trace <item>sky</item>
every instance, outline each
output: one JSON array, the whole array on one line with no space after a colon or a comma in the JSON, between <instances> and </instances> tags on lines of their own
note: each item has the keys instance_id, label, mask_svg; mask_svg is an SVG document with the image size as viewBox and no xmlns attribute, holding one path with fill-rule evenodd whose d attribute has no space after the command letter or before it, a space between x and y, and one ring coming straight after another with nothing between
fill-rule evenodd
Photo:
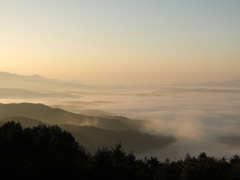
<instances>
[{"instance_id":1,"label":"sky","mask_svg":"<svg viewBox=\"0 0 240 180\"><path fill-rule=\"evenodd\" d=\"M46 77L53 78L95 82L130 82L151 83L217 81L236 80L240 79L240 0L234 0L180 0L92 0L0 0L0 71L15 73L24 75L39 74Z\"/></svg>"}]
</instances>

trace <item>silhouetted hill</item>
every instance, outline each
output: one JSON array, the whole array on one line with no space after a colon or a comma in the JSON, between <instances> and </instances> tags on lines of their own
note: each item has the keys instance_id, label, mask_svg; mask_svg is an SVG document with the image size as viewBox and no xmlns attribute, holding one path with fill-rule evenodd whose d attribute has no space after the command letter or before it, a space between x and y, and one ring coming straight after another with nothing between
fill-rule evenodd
<instances>
[{"instance_id":1,"label":"silhouetted hill","mask_svg":"<svg viewBox=\"0 0 240 180\"><path fill-rule=\"evenodd\" d=\"M0 118L3 118L17 116L28 117L26 118L35 119L46 123L53 124L64 124L85 125L94 126L106 129L117 130L134 130L138 129L141 125L141 121L134 121L126 118L120 117L110 117L112 116L104 117L99 117L87 116L73 113L57 108L52 108L48 106L41 104L23 103L17 104L13 103L15 104L0 104Z\"/></svg>"},{"instance_id":2,"label":"silhouetted hill","mask_svg":"<svg viewBox=\"0 0 240 180\"><path fill-rule=\"evenodd\" d=\"M84 110L80 112L82 113L81 114L87 115L90 116L102 117L111 116L111 114L100 110Z\"/></svg>"},{"instance_id":3,"label":"silhouetted hill","mask_svg":"<svg viewBox=\"0 0 240 180\"><path fill-rule=\"evenodd\" d=\"M91 126L83 126L71 125L61 124L60 127L64 130L71 132L75 139L80 142L80 144L84 146L89 152L95 152L99 148L108 148L112 147L117 143L122 142L124 146L127 151L132 151L137 153L141 152L145 152L159 148L162 148L174 142L175 138L171 136L158 135L158 136L151 135L134 130L122 131L118 131L103 129ZM12 117L4 118L0 119L0 126L7 122L12 121L19 122L24 128L37 126L42 124L47 125L51 124L37 120L24 117Z\"/></svg>"},{"instance_id":4,"label":"silhouetted hill","mask_svg":"<svg viewBox=\"0 0 240 180\"><path fill-rule=\"evenodd\" d=\"M21 124L24 128L27 127L32 127L37 126L42 124L49 125L51 124L44 123L40 121L34 119L26 118L28 117L14 116L16 117L12 117L4 118L0 119L0 126L7 122L13 121L21 123Z\"/></svg>"},{"instance_id":5,"label":"silhouetted hill","mask_svg":"<svg viewBox=\"0 0 240 180\"><path fill-rule=\"evenodd\" d=\"M44 77L37 75L33 75L27 76L19 75L12 73L4 72L0 72L0 77L7 78L19 78L34 79L46 79Z\"/></svg>"},{"instance_id":6,"label":"silhouetted hill","mask_svg":"<svg viewBox=\"0 0 240 180\"><path fill-rule=\"evenodd\" d=\"M197 87L214 87L229 88L240 88L240 80L234 80L236 81L231 81L215 82L211 82L195 83L185 83L175 84L181 86Z\"/></svg>"},{"instance_id":7,"label":"silhouetted hill","mask_svg":"<svg viewBox=\"0 0 240 180\"><path fill-rule=\"evenodd\" d=\"M210 82L202 83L202 85L206 86L210 86L225 87L240 87L240 80L235 80L237 81L231 81L217 82Z\"/></svg>"},{"instance_id":8,"label":"silhouetted hill","mask_svg":"<svg viewBox=\"0 0 240 180\"><path fill-rule=\"evenodd\" d=\"M176 139L172 136L168 136L160 135L157 136L139 132L139 131L130 130L126 131L116 131L103 129L94 127L86 126L64 125L60 125L61 128L72 133L72 134L88 151L92 152L99 148L101 148L108 147L108 148L112 147L117 143L121 141L127 151L132 151L137 153L150 151L154 149L162 148L174 142L175 140Z\"/></svg>"},{"instance_id":9,"label":"silhouetted hill","mask_svg":"<svg viewBox=\"0 0 240 180\"><path fill-rule=\"evenodd\" d=\"M80 145L70 133L61 129L57 126L47 126L43 125L31 128L22 128L21 124L11 121L0 126L0 180L18 179L53 180L53 179L62 180L70 179L99 180L189 180L240 180L240 156L236 154L229 159L225 157L220 158L211 157L203 152L196 157L186 154L185 158L177 159L176 158L172 161L166 157L164 162L160 161L155 157L141 159L137 159L134 153L128 153L122 147L121 143L115 145L115 147L98 149L94 153L90 154L86 152L84 147ZM86 128L86 131L90 130L87 127L83 127L82 131ZM125 133L129 136L132 134ZM143 137L142 143L145 142Z\"/></svg>"},{"instance_id":10,"label":"silhouetted hill","mask_svg":"<svg viewBox=\"0 0 240 180\"><path fill-rule=\"evenodd\" d=\"M41 104L21 103L19 104L0 104L0 118L10 117L15 116L20 116L27 117L31 119L34 119L53 124L70 123L74 123L79 124L83 123L83 116L71 113L60 109L54 108L49 107L42 104Z\"/></svg>"},{"instance_id":11,"label":"silhouetted hill","mask_svg":"<svg viewBox=\"0 0 240 180\"><path fill-rule=\"evenodd\" d=\"M76 83L68 82L59 80L51 79L47 79L38 75L26 76L19 75L5 72L0 72L0 79L1 85L0 83L0 88L10 88L23 89L21 88L28 89L40 89L55 90L74 89L78 89L84 87L84 85Z\"/></svg>"}]
</instances>

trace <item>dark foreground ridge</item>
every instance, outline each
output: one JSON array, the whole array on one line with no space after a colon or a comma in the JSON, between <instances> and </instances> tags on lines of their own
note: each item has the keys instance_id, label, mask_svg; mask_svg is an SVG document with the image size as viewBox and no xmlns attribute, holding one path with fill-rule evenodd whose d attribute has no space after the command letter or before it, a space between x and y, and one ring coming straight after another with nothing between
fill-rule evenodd
<instances>
[{"instance_id":1,"label":"dark foreground ridge","mask_svg":"<svg viewBox=\"0 0 240 180\"><path fill-rule=\"evenodd\" d=\"M167 159L163 163L154 157L142 159L137 159L133 153L126 153L122 148L121 143L110 149L100 149L92 154L87 153L82 146L80 146L70 133L63 131L57 126L52 126L40 125L36 127L23 129L20 123L16 123L12 121L6 123L0 127L0 179L68 179L101 180L162 180L175 180L179 179L186 180L194 180L233 179L235 180L240 179L240 156L236 155L228 160L224 158L218 159L208 156L203 152L197 157L186 155L185 159L171 161Z\"/></svg>"}]
</instances>

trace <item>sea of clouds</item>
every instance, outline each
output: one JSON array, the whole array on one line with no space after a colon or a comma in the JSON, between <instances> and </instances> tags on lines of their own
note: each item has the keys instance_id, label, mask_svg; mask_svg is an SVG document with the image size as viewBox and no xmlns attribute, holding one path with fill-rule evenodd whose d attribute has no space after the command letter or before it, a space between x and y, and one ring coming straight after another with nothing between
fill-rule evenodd
<instances>
[{"instance_id":1,"label":"sea of clouds","mask_svg":"<svg viewBox=\"0 0 240 180\"><path fill-rule=\"evenodd\" d=\"M73 98L54 98L23 100L25 99L2 99L3 103L28 101L47 104L56 107L62 108L76 113L93 112L107 112L105 114L123 116L136 120L146 120L143 131L153 134L160 134L173 135L178 139L175 143L163 149L157 149L142 155L150 155L157 156L160 158L168 157L172 158L176 157L179 158L184 157L186 153L197 155L202 152L205 152L216 157L227 156L240 153L240 89L236 88L233 89L224 87L194 87L151 85L131 85L125 86L115 85L109 85L103 86L97 85L95 86L89 86L81 90L67 91L67 93L76 96Z\"/></svg>"}]
</instances>

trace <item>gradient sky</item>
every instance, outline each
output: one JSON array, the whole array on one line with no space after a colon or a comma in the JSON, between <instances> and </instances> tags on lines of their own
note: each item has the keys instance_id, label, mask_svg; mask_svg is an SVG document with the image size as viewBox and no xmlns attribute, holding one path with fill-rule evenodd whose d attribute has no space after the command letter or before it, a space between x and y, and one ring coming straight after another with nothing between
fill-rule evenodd
<instances>
[{"instance_id":1,"label":"gradient sky","mask_svg":"<svg viewBox=\"0 0 240 180\"><path fill-rule=\"evenodd\" d=\"M145 82L156 83L192 81L219 81L240 79L240 0L135 0L26 0L0 0L0 71L4 71L26 75L37 74L51 78L68 79L84 81L113 82Z\"/></svg>"}]
</instances>

